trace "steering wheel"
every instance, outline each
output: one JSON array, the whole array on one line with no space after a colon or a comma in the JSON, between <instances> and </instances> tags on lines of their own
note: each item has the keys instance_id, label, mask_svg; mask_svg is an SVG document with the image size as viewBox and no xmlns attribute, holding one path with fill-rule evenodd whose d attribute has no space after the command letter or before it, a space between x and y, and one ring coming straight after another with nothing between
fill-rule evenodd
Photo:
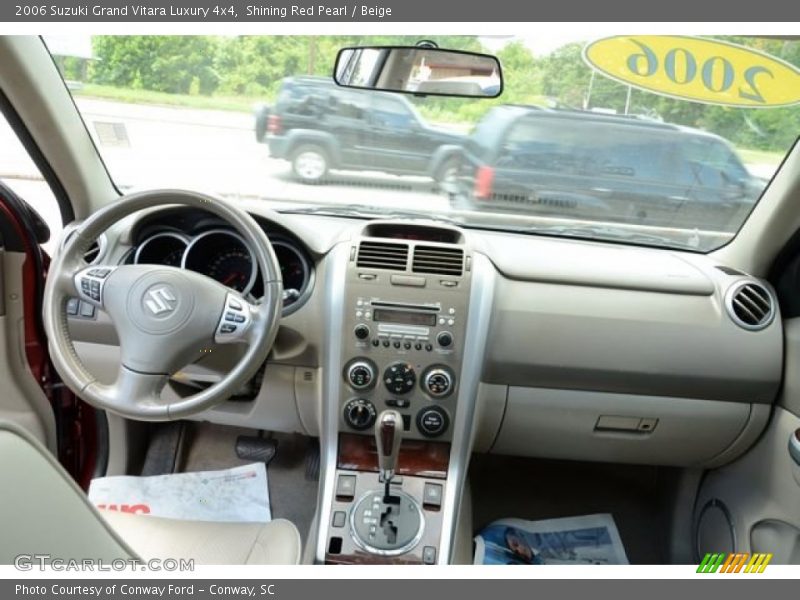
<instances>
[{"instance_id":1,"label":"steering wheel","mask_svg":"<svg viewBox=\"0 0 800 600\"><path fill-rule=\"evenodd\" d=\"M193 415L226 400L257 372L266 359L277 333L282 305L282 285L279 266L269 240L262 229L245 211L204 194L175 190L155 190L124 196L95 213L74 231L50 266L44 291L43 314L52 362L66 385L79 397L96 407L138 420L164 421ZM180 205L202 209L221 217L239 232L251 248L264 282L264 297L256 303L249 302L239 293L204 275L174 267L155 265L88 265L83 258L85 251L109 226L139 210L161 205ZM74 347L68 327L66 308L67 298L76 296L108 314L118 333L121 361L115 382L109 385L99 382L83 365ZM197 358L214 344L247 344L245 355L222 379L207 389L172 403L162 400L162 393L170 375Z\"/></svg>"}]
</instances>

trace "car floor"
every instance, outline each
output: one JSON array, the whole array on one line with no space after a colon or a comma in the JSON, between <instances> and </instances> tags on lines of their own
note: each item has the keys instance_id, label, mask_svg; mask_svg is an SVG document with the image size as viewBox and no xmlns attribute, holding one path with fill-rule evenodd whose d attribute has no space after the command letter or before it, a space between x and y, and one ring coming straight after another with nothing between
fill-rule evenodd
<instances>
[{"instance_id":1,"label":"car floor","mask_svg":"<svg viewBox=\"0 0 800 600\"><path fill-rule=\"evenodd\" d=\"M277 441L277 452L268 464L267 471L272 518L285 518L297 526L302 539L306 539L317 504L317 481L308 479L306 475L307 456L314 451L315 440L298 434L273 433L266 436ZM237 456L235 447L238 436L254 436L258 434L256 430L203 423L184 423L185 430L180 443L179 455L172 470L176 472L191 472L226 469L254 462L254 460L243 460ZM150 469L146 474L150 475L157 474ZM162 468L161 472L171 472Z\"/></svg>"},{"instance_id":2,"label":"car floor","mask_svg":"<svg viewBox=\"0 0 800 600\"><path fill-rule=\"evenodd\" d=\"M671 511L676 470L643 466L549 460L490 455L474 455L469 472L472 493L473 526L476 533L493 521L502 518L515 518L535 520L603 513L611 513L619 531L629 562L633 564L668 564L669 558Z\"/></svg>"},{"instance_id":3,"label":"car floor","mask_svg":"<svg viewBox=\"0 0 800 600\"><path fill-rule=\"evenodd\" d=\"M494 520L508 518L536 520L604 513L613 515L629 560L633 564L666 564L670 562L670 529L677 470L646 466L549 460L481 454L472 456L469 472L472 495L473 531L477 533ZM258 435L256 430L205 423L183 422L179 433L166 431L168 451L159 450L159 436L151 436L150 447L142 474L151 475L172 472L190 472L231 468L252 462L238 458L235 449L237 437ZM318 480L307 475L308 458L316 452L316 440L297 434L267 433L267 437L277 441L277 452L268 465L267 471L272 517L290 519L296 526L305 540L317 505Z\"/></svg>"}]
</instances>

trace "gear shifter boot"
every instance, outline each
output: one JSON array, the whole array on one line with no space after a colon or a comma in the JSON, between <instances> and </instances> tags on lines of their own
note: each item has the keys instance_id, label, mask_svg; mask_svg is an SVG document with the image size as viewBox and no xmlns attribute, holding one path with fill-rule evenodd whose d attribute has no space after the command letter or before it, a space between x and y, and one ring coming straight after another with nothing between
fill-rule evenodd
<instances>
[{"instance_id":1,"label":"gear shifter boot","mask_svg":"<svg viewBox=\"0 0 800 600\"><path fill-rule=\"evenodd\" d=\"M411 549L419 542L423 527L423 518L418 503L404 492L396 491L387 499L381 491L375 491L364 496L353 509L352 520L352 529L355 540L364 550L383 555L395 555L404 553Z\"/></svg>"}]
</instances>

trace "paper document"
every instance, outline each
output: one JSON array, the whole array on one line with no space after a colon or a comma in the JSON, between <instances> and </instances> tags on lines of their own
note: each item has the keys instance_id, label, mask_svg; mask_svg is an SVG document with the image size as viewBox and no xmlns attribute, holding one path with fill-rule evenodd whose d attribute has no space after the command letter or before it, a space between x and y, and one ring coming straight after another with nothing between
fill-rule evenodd
<instances>
[{"instance_id":1,"label":"paper document","mask_svg":"<svg viewBox=\"0 0 800 600\"><path fill-rule=\"evenodd\" d=\"M609 513L583 516L534 521L515 519L505 519L493 522L476 537L475 564L546 564L550 565L615 564L628 564L626 554L613 518Z\"/></svg>"},{"instance_id":2,"label":"paper document","mask_svg":"<svg viewBox=\"0 0 800 600\"><path fill-rule=\"evenodd\" d=\"M99 508L178 519L209 521L264 522L271 520L266 468L262 462L224 470L183 473L144 477L126 476L113 476L94 479L91 483L88 495L90 501Z\"/></svg>"}]
</instances>

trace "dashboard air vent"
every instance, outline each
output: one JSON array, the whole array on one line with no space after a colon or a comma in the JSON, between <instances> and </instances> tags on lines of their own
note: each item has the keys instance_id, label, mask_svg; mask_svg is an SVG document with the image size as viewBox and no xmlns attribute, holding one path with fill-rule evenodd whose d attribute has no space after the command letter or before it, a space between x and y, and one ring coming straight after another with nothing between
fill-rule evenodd
<instances>
[{"instance_id":1,"label":"dashboard air vent","mask_svg":"<svg viewBox=\"0 0 800 600\"><path fill-rule=\"evenodd\" d=\"M101 249L100 244L96 239L89 247L84 254L84 260L89 264L91 264L99 258Z\"/></svg>"},{"instance_id":2,"label":"dashboard air vent","mask_svg":"<svg viewBox=\"0 0 800 600\"><path fill-rule=\"evenodd\" d=\"M775 301L768 289L759 283L744 281L736 284L729 289L727 296L726 306L729 314L734 322L745 329L754 330L760 330L768 326L774 318L775 312Z\"/></svg>"},{"instance_id":3,"label":"dashboard air vent","mask_svg":"<svg viewBox=\"0 0 800 600\"><path fill-rule=\"evenodd\" d=\"M84 253L83 258L87 264L94 264L100 259L101 259L106 247L106 236L104 232L94 241L90 245ZM75 230L74 229L63 236L59 249L63 249L67 242L74 234Z\"/></svg>"},{"instance_id":4,"label":"dashboard air vent","mask_svg":"<svg viewBox=\"0 0 800 600\"><path fill-rule=\"evenodd\" d=\"M463 272L464 260L464 251L460 248L451 248L419 245L415 247L412 264L412 271L415 273L423 273L456 276L461 276Z\"/></svg>"},{"instance_id":5,"label":"dashboard air vent","mask_svg":"<svg viewBox=\"0 0 800 600\"><path fill-rule=\"evenodd\" d=\"M383 269L405 271L407 266L409 249L407 244L389 243L382 242L362 241L359 247L357 261L357 267Z\"/></svg>"}]
</instances>

